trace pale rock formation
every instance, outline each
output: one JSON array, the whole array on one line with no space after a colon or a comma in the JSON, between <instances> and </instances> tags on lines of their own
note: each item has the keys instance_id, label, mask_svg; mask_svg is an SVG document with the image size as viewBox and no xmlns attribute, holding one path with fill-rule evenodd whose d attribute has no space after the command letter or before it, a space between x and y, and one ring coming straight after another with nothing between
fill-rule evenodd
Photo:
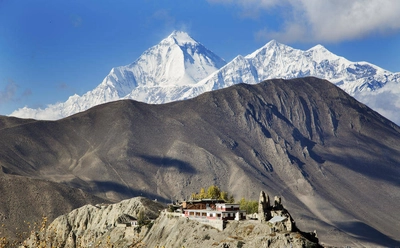
<instances>
[{"instance_id":1,"label":"pale rock formation","mask_svg":"<svg viewBox=\"0 0 400 248\"><path fill-rule=\"evenodd\" d=\"M270 200L268 194L266 195L264 191L261 191L260 193L258 211L258 217L261 222L265 222L265 221L270 219L271 217L269 209L271 208L270 204Z\"/></svg>"},{"instance_id":2,"label":"pale rock formation","mask_svg":"<svg viewBox=\"0 0 400 248\"><path fill-rule=\"evenodd\" d=\"M122 247L133 242L140 239L140 231L135 232L134 227L120 227L117 223L128 216L137 217L140 211L143 211L146 219L150 220L158 217L159 212L166 207L159 202L155 202L143 197L136 197L131 199L125 200L115 204L99 204L95 206L91 205L86 205L80 208L74 210L68 214L60 216L53 221L46 230L41 230L37 232L33 232L29 239L24 242L27 247L38 247L38 244L44 244L48 247L89 247L95 244L118 244L117 247Z\"/></svg>"},{"instance_id":3,"label":"pale rock formation","mask_svg":"<svg viewBox=\"0 0 400 248\"><path fill-rule=\"evenodd\" d=\"M262 191L261 190L259 199L258 212L259 220L262 222L266 221L265 220L265 213L267 209L266 208L266 203L265 205L266 199L266 197L264 191Z\"/></svg>"}]
</instances>

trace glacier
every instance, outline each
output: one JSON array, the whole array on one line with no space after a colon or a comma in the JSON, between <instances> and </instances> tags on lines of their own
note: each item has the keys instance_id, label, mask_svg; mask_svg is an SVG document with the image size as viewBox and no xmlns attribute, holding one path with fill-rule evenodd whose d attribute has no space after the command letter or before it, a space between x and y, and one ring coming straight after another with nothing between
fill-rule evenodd
<instances>
[{"instance_id":1,"label":"glacier","mask_svg":"<svg viewBox=\"0 0 400 248\"><path fill-rule=\"evenodd\" d=\"M305 51L293 48L273 40L269 42L249 55L243 56L239 55L228 63L184 32L174 31L158 44L148 49L135 61L129 65L112 68L101 84L81 96L73 95L65 102L48 105L45 109L33 109L26 107L14 111L11 115L15 117L54 120L63 118L88 109L96 105L122 99L130 99L153 104L159 104L193 98L202 93L227 87L239 83L255 84L267 79L278 78L290 79L299 77L312 76L328 80L339 87L358 100L399 125L400 119L398 112L400 108L400 73L393 73L367 62L353 62L332 53L321 45L317 45Z\"/></svg>"}]
</instances>

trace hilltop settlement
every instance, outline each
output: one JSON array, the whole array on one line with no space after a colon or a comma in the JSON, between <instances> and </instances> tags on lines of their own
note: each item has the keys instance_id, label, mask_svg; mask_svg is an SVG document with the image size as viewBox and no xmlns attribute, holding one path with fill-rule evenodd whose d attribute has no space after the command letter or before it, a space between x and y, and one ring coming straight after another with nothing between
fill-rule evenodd
<instances>
[{"instance_id":1,"label":"hilltop settlement","mask_svg":"<svg viewBox=\"0 0 400 248\"><path fill-rule=\"evenodd\" d=\"M171 204L166 209L164 204L141 197L137 197L114 204L87 205L57 218L46 228L32 232L30 237L22 243L20 247L154 247L278 247L286 246L297 247L319 247L316 231L309 233L305 233L298 230L292 217L282 204L280 196L271 201L268 195L261 191L258 206L258 213L248 214L239 208L239 204L227 202L221 199L192 199Z\"/></svg>"}]
</instances>

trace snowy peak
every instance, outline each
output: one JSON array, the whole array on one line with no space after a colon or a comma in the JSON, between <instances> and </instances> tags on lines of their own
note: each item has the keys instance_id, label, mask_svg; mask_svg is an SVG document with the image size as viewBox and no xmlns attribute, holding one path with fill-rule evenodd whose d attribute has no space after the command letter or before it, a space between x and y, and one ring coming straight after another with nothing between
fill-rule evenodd
<instances>
[{"instance_id":1,"label":"snowy peak","mask_svg":"<svg viewBox=\"0 0 400 248\"><path fill-rule=\"evenodd\" d=\"M164 39L158 44L148 49L135 61L129 65L112 68L110 72L96 88L78 97L69 98L66 102L52 105L50 105L45 109L33 109L25 108L15 111L12 115L26 118L57 119L71 115L85 110L96 105L121 99L134 99L140 101L151 103L160 103L177 100L189 88L226 64L224 60L188 35L187 33L179 31L174 31L168 37Z\"/></svg>"},{"instance_id":2,"label":"snowy peak","mask_svg":"<svg viewBox=\"0 0 400 248\"><path fill-rule=\"evenodd\" d=\"M283 50L291 49L291 48L285 45L280 43L275 40L271 40L271 41L267 43L262 47L258 49L252 53L246 56L246 58L250 59L261 55L265 55L269 53L272 55L274 53Z\"/></svg>"},{"instance_id":3,"label":"snowy peak","mask_svg":"<svg viewBox=\"0 0 400 248\"><path fill-rule=\"evenodd\" d=\"M227 63L221 58L191 37L188 33L181 31L173 31L167 38L162 41L171 45L173 43L179 46L184 56L184 61L192 64L196 64L193 62L198 62L203 65L211 66L219 69ZM195 81L201 80L203 78L199 78ZM208 70L204 66L203 70L204 69Z\"/></svg>"},{"instance_id":4,"label":"snowy peak","mask_svg":"<svg viewBox=\"0 0 400 248\"><path fill-rule=\"evenodd\" d=\"M114 87L119 98L132 98L131 94L135 89L145 87L167 87L191 85L196 83L221 67L225 65L225 61L189 36L186 32L175 31L158 44L145 51L136 61L129 65L113 68L109 74L103 81L99 87Z\"/></svg>"},{"instance_id":5,"label":"snowy peak","mask_svg":"<svg viewBox=\"0 0 400 248\"><path fill-rule=\"evenodd\" d=\"M307 50L308 51L327 51L329 52L325 47L319 44L318 44L313 47Z\"/></svg>"},{"instance_id":6,"label":"snowy peak","mask_svg":"<svg viewBox=\"0 0 400 248\"><path fill-rule=\"evenodd\" d=\"M132 72L138 77L143 77L140 81L139 85L157 86L164 85L164 86L189 85L194 84L226 64L225 61L189 36L186 32L175 31L157 45L147 50L139 59L129 66L129 69L121 68Z\"/></svg>"},{"instance_id":7,"label":"snowy peak","mask_svg":"<svg viewBox=\"0 0 400 248\"><path fill-rule=\"evenodd\" d=\"M323 46L319 44L315 46L304 52L306 54L312 57L314 61L320 63L325 60L332 61L340 59L344 60L341 62L346 63L350 63L350 62L341 57L336 55L332 53Z\"/></svg>"},{"instance_id":8,"label":"snowy peak","mask_svg":"<svg viewBox=\"0 0 400 248\"><path fill-rule=\"evenodd\" d=\"M177 45L181 46L185 46L187 44L193 45L197 45L200 44L196 41L191 37L190 37L188 33L181 31L174 31L164 40L168 42L170 41L174 41Z\"/></svg>"}]
</instances>

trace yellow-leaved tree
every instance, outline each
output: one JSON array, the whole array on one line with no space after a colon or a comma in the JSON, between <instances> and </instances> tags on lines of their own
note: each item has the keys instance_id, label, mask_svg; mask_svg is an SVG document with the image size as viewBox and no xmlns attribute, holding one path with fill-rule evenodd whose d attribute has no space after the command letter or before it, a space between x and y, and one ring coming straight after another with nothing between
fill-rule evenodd
<instances>
[{"instance_id":1,"label":"yellow-leaved tree","mask_svg":"<svg viewBox=\"0 0 400 248\"><path fill-rule=\"evenodd\" d=\"M234 198L233 196L228 194L228 192L222 191L220 190L218 186L214 185L209 186L206 192L204 188L202 188L200 189L200 193L192 193L191 197L196 200L201 199L207 199L205 198L224 200L227 202L232 203L234 202Z\"/></svg>"},{"instance_id":2,"label":"yellow-leaved tree","mask_svg":"<svg viewBox=\"0 0 400 248\"><path fill-rule=\"evenodd\" d=\"M211 185L207 190L207 196L212 199L219 199L221 194L221 192L217 185Z\"/></svg>"}]
</instances>

